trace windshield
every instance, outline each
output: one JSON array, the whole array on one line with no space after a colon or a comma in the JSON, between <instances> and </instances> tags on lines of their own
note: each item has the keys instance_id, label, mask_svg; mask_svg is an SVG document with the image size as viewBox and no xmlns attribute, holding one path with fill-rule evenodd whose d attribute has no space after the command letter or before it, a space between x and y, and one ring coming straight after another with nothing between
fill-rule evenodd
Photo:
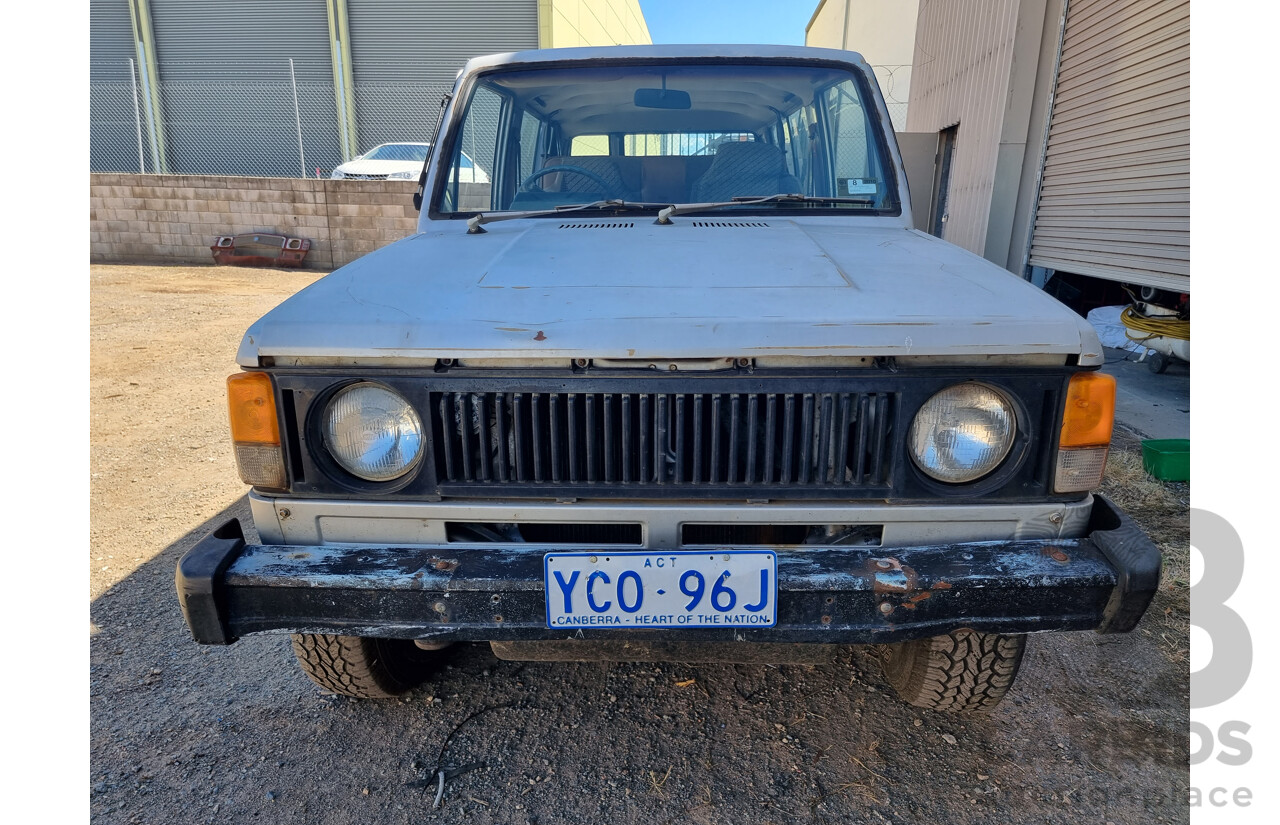
<instances>
[{"instance_id":1,"label":"windshield","mask_svg":"<svg viewBox=\"0 0 1280 825\"><path fill-rule=\"evenodd\" d=\"M444 214L537 210L610 199L659 204L715 202L793 193L823 199L807 202L791 200L729 208L746 210L870 213L898 211L896 185L873 102L867 99L864 80L850 71L819 64L762 63L738 65L684 63L667 65L619 65L490 72L478 77L448 140L447 174L437 180L435 211Z\"/></svg>"},{"instance_id":2,"label":"windshield","mask_svg":"<svg viewBox=\"0 0 1280 825\"><path fill-rule=\"evenodd\" d=\"M423 144L386 144L376 147L363 157L367 160L413 161L420 163L425 162L430 146Z\"/></svg>"}]
</instances>

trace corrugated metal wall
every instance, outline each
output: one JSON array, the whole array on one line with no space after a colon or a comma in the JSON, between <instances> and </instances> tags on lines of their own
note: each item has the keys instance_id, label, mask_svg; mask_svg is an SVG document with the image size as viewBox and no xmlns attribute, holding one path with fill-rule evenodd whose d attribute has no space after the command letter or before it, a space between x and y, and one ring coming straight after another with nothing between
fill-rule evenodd
<instances>
[{"instance_id":1,"label":"corrugated metal wall","mask_svg":"<svg viewBox=\"0 0 1280 825\"><path fill-rule=\"evenodd\" d=\"M130 14L127 0L90 0L90 72L91 82L106 81L127 83L129 79L127 60L135 57L135 53Z\"/></svg>"},{"instance_id":2,"label":"corrugated metal wall","mask_svg":"<svg viewBox=\"0 0 1280 825\"><path fill-rule=\"evenodd\" d=\"M1030 260L1033 265L1101 278L1184 291L1189 290L1190 124L1189 110L1190 52L1190 0L1070 0Z\"/></svg>"},{"instance_id":3,"label":"corrugated metal wall","mask_svg":"<svg viewBox=\"0 0 1280 825\"><path fill-rule=\"evenodd\" d=\"M107 168L133 172L139 171L132 84L128 60L136 59L131 21L127 0L90 0L90 157L91 169Z\"/></svg>"},{"instance_id":4,"label":"corrugated metal wall","mask_svg":"<svg viewBox=\"0 0 1280 825\"><path fill-rule=\"evenodd\" d=\"M303 155L308 176L318 167L323 174L342 162L326 2L318 0L149 0L155 43L161 123L168 172L179 174L222 174L295 177L302 173ZM347 0L358 148L362 152L389 140L430 140L442 93L449 89L466 60L477 55L539 48L539 6L546 17L577 18L582 9L648 38L637 0L557 3L524 0ZM126 62L134 51L128 0L91 0L91 170L139 172L133 89ZM299 153L288 59L294 59L303 148ZM575 34L611 43L623 36L607 27ZM148 150L145 171L154 171ZM142 101L145 128L147 99Z\"/></svg>"},{"instance_id":5,"label":"corrugated metal wall","mask_svg":"<svg viewBox=\"0 0 1280 825\"><path fill-rule=\"evenodd\" d=\"M326 8L316 0L150 0L169 166L176 173L190 173L217 168L225 174L299 176L300 168L289 60L294 59L305 155L308 167L332 167L339 159Z\"/></svg>"},{"instance_id":6,"label":"corrugated metal wall","mask_svg":"<svg viewBox=\"0 0 1280 825\"><path fill-rule=\"evenodd\" d=\"M467 60L478 55L538 48L538 5L536 0L436 0L409 4L399 0L348 0L357 130L361 153L389 140L421 141L431 139L442 94L453 86L454 79ZM417 102L407 109L406 100Z\"/></svg>"},{"instance_id":7,"label":"corrugated metal wall","mask_svg":"<svg viewBox=\"0 0 1280 825\"><path fill-rule=\"evenodd\" d=\"M324 3L314 0L149 0L156 45L156 58L165 70L161 79L170 81L193 80L200 81L241 80L242 73L233 67L250 65L260 67L283 65L284 78L288 78L288 58L295 59L299 80L330 79L331 71L327 18ZM219 73L219 66L227 67L224 73Z\"/></svg>"},{"instance_id":8,"label":"corrugated metal wall","mask_svg":"<svg viewBox=\"0 0 1280 825\"><path fill-rule=\"evenodd\" d=\"M435 0L423 3L406 3L401 0L347 0L355 81L404 82L422 82L452 85L457 73L470 58L486 54L537 48L537 0Z\"/></svg>"},{"instance_id":9,"label":"corrugated metal wall","mask_svg":"<svg viewBox=\"0 0 1280 825\"><path fill-rule=\"evenodd\" d=\"M951 170L946 223L941 237L980 255L984 252L997 158L1012 65L1018 14L1018 0L937 0L920 4L907 125L908 132L936 132L958 124L956 148Z\"/></svg>"}]
</instances>

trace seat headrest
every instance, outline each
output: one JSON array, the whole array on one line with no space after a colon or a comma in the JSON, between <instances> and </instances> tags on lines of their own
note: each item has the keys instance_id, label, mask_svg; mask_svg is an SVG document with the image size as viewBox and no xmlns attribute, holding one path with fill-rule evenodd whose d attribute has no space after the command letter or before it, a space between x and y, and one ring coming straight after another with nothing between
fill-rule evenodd
<instances>
[{"instance_id":1,"label":"seat headrest","mask_svg":"<svg viewBox=\"0 0 1280 825\"><path fill-rule=\"evenodd\" d=\"M771 144L753 141L736 141L723 143L718 147L713 164L726 163L749 165L762 171L775 172L779 174L783 173L785 161L781 150Z\"/></svg>"}]
</instances>

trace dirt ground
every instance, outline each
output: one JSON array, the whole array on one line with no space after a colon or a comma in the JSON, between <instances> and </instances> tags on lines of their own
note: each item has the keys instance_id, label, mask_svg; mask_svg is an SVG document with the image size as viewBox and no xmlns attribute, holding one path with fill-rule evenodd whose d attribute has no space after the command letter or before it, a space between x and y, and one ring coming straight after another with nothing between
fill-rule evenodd
<instances>
[{"instance_id":1,"label":"dirt ground","mask_svg":"<svg viewBox=\"0 0 1280 825\"><path fill-rule=\"evenodd\" d=\"M1032 637L1016 688L994 714L970 718L924 712L899 703L881 676L871 648L853 648L836 663L819 666L510 663L496 660L485 646L463 646L439 679L395 702L370 702L325 695L302 675L283 636L253 636L226 648L195 646L183 622L172 584L176 560L227 514L250 520L228 440L223 384L243 331L259 315L318 276L274 270L92 266L91 273L91 760L90 795L93 820L100 823L271 822L666 823L1155 823L1188 821L1188 486L1153 483L1142 472L1131 436L1116 439L1107 490L1157 539L1168 555L1165 583L1139 629L1127 635L1053 634ZM424 782L434 766L484 765L449 782L441 809L432 810L435 786Z\"/></svg>"}]
</instances>

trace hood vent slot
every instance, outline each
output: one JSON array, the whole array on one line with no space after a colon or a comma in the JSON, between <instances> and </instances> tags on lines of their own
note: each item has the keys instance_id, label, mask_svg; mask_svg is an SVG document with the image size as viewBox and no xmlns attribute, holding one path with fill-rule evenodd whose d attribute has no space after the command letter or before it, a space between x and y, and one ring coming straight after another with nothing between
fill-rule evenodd
<instances>
[{"instance_id":1,"label":"hood vent slot","mask_svg":"<svg viewBox=\"0 0 1280 825\"><path fill-rule=\"evenodd\" d=\"M744 228L759 228L768 227L770 224L763 222L743 222L721 221L693 221L692 226L700 228L721 228L719 227L733 228L737 227Z\"/></svg>"},{"instance_id":2,"label":"hood vent slot","mask_svg":"<svg viewBox=\"0 0 1280 825\"><path fill-rule=\"evenodd\" d=\"M633 228L634 222L607 222L605 223L566 223L560 225L559 229L585 229L624 228Z\"/></svg>"}]
</instances>

